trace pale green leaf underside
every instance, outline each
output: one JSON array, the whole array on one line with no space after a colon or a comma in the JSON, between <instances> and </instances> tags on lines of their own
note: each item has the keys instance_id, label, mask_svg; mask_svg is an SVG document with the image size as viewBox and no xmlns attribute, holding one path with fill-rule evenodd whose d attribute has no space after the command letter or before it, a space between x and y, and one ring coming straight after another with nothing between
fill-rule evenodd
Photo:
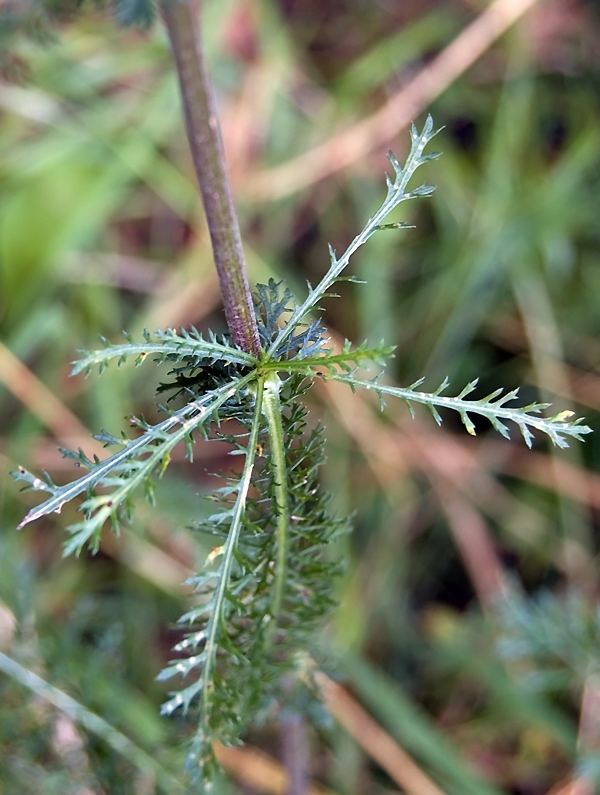
<instances>
[{"instance_id":1,"label":"pale green leaf underside","mask_svg":"<svg viewBox=\"0 0 600 795\"><path fill-rule=\"evenodd\" d=\"M72 376L81 372L89 374L96 365L103 371L110 360L118 359L118 367L131 357L136 357L135 363L138 367L151 355L157 356L159 362L168 359L172 361L192 357L198 360L207 359L213 362L217 360L249 366L254 366L258 362L254 356L218 340L213 334L205 340L194 328L191 333L182 329L179 334L171 328L165 331L157 330L154 335L144 332L145 342L135 342L125 333L126 343L118 345L113 345L107 342L104 349L82 352L86 355L73 363Z\"/></svg>"},{"instance_id":2,"label":"pale green leaf underside","mask_svg":"<svg viewBox=\"0 0 600 795\"><path fill-rule=\"evenodd\" d=\"M26 481L31 487L49 491L53 496L27 513L19 527L50 513L59 513L64 505L82 493L89 495L80 508L86 515L82 522L68 528L73 535L66 547L65 554L80 550L85 542L98 532L106 520L114 516L118 508L136 487L142 484L154 470L167 468L169 453L178 443L187 438L198 428L215 420L216 413L223 404L232 398L255 377L251 374L242 378L233 380L228 384L191 402L154 427L143 424L144 431L138 439L125 441L123 449L103 461L89 462L90 471L79 479L64 486L44 483L23 469L13 474L16 479ZM92 493L97 486L103 486L106 492L98 496Z\"/></svg>"},{"instance_id":3,"label":"pale green leaf underside","mask_svg":"<svg viewBox=\"0 0 600 795\"><path fill-rule=\"evenodd\" d=\"M179 707L188 708L193 698L199 693L201 706L201 721L196 742L199 746L211 739L208 724L214 687L213 681L226 601L228 597L230 579L250 485L256 453L262 406L263 383L259 380L255 394L254 418L246 451L246 458L243 472L238 485L235 503L228 513L231 518L227 539L223 547L220 566L212 579L216 579L216 586L210 603L203 606L208 616L208 622L202 634L205 644L201 655L202 675L193 685L177 693L161 707L162 714L169 714ZM179 671L167 668L159 678L164 679ZM192 666L196 665L198 661L192 657Z\"/></svg>"},{"instance_id":4,"label":"pale green leaf underside","mask_svg":"<svg viewBox=\"0 0 600 795\"><path fill-rule=\"evenodd\" d=\"M502 394L503 390L499 389L479 400L468 400L464 398L476 388L477 380L470 382L456 397L446 397L441 394L448 386L447 379L435 392L421 392L416 389L424 379L406 388L387 386L374 381L355 379L352 375L326 374L327 379L348 384L352 389L359 387L376 393L382 398L387 395L402 399L411 407L411 403L421 403L429 409L439 425L443 421L437 409L451 409L458 412L465 427L471 435L475 435L475 427L469 415L474 414L487 418L495 429L508 439L509 431L503 420L514 422L518 427L528 447L532 446L532 428L548 435L554 444L563 448L568 446L565 435L580 440L583 435L592 432L590 427L580 424L582 420L567 421L574 412L564 411L550 418L539 416L544 409L548 408L549 404L534 403L523 407L509 407L504 404L516 400L518 389Z\"/></svg>"},{"instance_id":5,"label":"pale green leaf underside","mask_svg":"<svg viewBox=\"0 0 600 795\"><path fill-rule=\"evenodd\" d=\"M303 303L294 310L287 324L279 333L268 349L267 354L271 357L289 337L306 316L316 309L321 300L347 267L352 256L374 233L389 226L382 223L386 218L401 202L419 197L429 196L435 189L431 186L423 185L411 191L406 190L408 183L419 166L437 157L439 153L424 154L424 147L440 130L434 130L432 117L429 116L420 134L413 125L411 129L411 150L403 167L390 152L389 158L395 173L395 178L393 182L387 177L387 195L379 210L370 218L362 232L355 238L339 259L330 247L330 270L315 288L310 288L309 294Z\"/></svg>"}]
</instances>

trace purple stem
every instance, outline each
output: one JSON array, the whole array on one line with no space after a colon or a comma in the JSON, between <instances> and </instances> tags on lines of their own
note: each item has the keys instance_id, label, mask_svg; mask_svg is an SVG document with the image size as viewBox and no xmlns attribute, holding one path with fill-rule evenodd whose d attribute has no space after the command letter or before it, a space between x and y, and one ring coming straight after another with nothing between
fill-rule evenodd
<instances>
[{"instance_id":1,"label":"purple stem","mask_svg":"<svg viewBox=\"0 0 600 795\"><path fill-rule=\"evenodd\" d=\"M199 34L198 16L188 0L161 0L160 5L178 75L186 126L193 162L205 209L227 322L233 342L248 353L260 356L261 350L253 304L249 286L238 221L234 206L227 172L214 91L208 71Z\"/></svg>"}]
</instances>

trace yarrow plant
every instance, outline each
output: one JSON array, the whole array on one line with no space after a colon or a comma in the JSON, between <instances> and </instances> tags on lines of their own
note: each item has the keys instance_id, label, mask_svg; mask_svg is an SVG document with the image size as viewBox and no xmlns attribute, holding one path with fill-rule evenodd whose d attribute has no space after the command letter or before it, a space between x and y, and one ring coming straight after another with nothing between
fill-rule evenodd
<instances>
[{"instance_id":1,"label":"yarrow plant","mask_svg":"<svg viewBox=\"0 0 600 795\"><path fill-rule=\"evenodd\" d=\"M316 377L377 393L383 410L387 397L403 399L412 413L414 404L424 404L440 424L440 409L456 410L469 434L476 433L472 416L484 416L504 437L509 435L508 421L515 424L530 448L535 430L547 435L559 448L591 431L568 411L544 417L548 404L514 405L518 390L505 393L500 389L483 398L470 399L475 380L454 396L446 396L447 380L433 391L421 391L422 379L404 389L387 384L381 374L373 378L358 377L359 368L375 364L381 368L393 352L392 347L345 344L339 353L328 347L327 331L317 316L336 281L352 279L344 274L352 256L375 232L407 226L387 219L403 201L430 196L433 186L407 187L417 168L439 155L424 150L437 133L429 116L421 132L412 126L410 152L403 166L390 154L393 171L382 205L340 257L330 248L330 268L301 304L295 304L289 291L273 281L256 287L256 316L261 355L247 352L226 335L205 337L194 329L157 331L137 343L126 334L124 344L104 343L104 349L86 353L75 365L72 373L103 371L112 359L120 365L132 356L139 367L147 360L172 363L172 381L162 385L164 420L154 426L133 416L139 435L116 437L104 431L94 438L119 450L105 460L91 460L81 451L61 451L88 472L64 487L21 468L13 475L29 488L48 493L48 499L28 513L21 526L60 509L81 494L81 520L67 528L69 535L64 554L79 553L85 546L97 551L103 526L109 521L115 531L130 515L139 486L148 500L154 501L152 478L163 475L174 447L182 442L191 461L196 438L225 438L244 462L240 474L227 476L214 496L220 508L198 527L216 540L203 570L189 580L197 599L180 621L187 633L176 649L178 656L160 675L161 679L183 678L183 684L163 706L163 714L197 709L199 721L188 758L190 768L199 764L203 779L210 782L215 771L212 742L237 743L248 722L279 697L283 675L296 667L298 656L332 607L332 583L340 567L328 552L328 543L347 528L347 520L332 517L317 475L323 459L323 428L308 430L302 396ZM185 401L181 408L171 408L174 399Z\"/></svg>"},{"instance_id":2,"label":"yarrow plant","mask_svg":"<svg viewBox=\"0 0 600 795\"><path fill-rule=\"evenodd\" d=\"M433 186L408 187L416 169L439 155L424 149L437 132L430 116L420 133L412 127L410 152L403 166L390 154L392 170L384 202L341 256L331 249L329 271L299 305L280 282L257 286L253 304L246 277L238 225L228 184L214 98L191 6L186 0L117 0L113 5L118 23L148 28L159 8L170 42L181 91L187 133L206 213L230 333L205 337L194 329L147 332L139 343L126 334L124 344L104 342L104 349L84 353L72 373L103 371L111 361L170 363L172 380L158 387L165 419L153 426L140 417L130 418L138 433L116 437L104 430L94 438L117 450L104 460L88 458L83 451L61 451L87 472L75 482L59 486L46 473L40 478L23 468L12 474L28 488L46 493L49 498L29 512L20 526L55 512L77 497L82 520L70 526L64 554L78 554L85 548L97 551L103 526L109 522L115 532L131 515L139 489L154 502L153 478L163 476L175 446L182 443L190 461L196 439L226 439L243 462L236 474L227 475L213 496L218 509L197 528L215 540L203 570L188 580L196 595L189 611L179 619L185 635L175 649L177 656L158 677L177 683L162 713L197 712L198 720L187 762L209 787L217 768L212 743L236 744L250 722L286 696L290 677L333 604L332 586L341 567L330 551L330 541L348 529L348 521L330 515L328 494L320 486L318 473L325 456L323 428L309 428L302 398L316 377L376 393L383 409L389 396L402 399L412 414L416 403L423 404L440 424L440 409L455 410L469 434L475 434L474 416L484 417L506 437L513 422L530 448L536 431L547 435L559 448L591 431L568 411L545 417L546 404L514 405L518 392L498 390L483 398L471 399L476 380L449 397L447 379L434 391L421 391L422 379L403 389L384 382L383 367L394 351L391 346L344 343L341 351L333 351L320 317L321 303L338 281L353 279L345 274L353 254L378 231L407 227L388 218L401 202L432 195ZM29 4L6 3L0 16L8 40L20 29L36 31L59 12L68 18L76 6L42 0ZM381 372L373 378L359 375L374 364Z\"/></svg>"}]
</instances>

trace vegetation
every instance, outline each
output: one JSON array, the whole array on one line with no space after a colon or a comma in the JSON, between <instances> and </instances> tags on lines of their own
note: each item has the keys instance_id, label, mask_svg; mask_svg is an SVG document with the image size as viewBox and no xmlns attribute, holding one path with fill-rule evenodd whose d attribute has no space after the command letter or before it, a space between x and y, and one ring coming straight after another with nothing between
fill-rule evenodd
<instances>
[{"instance_id":1,"label":"vegetation","mask_svg":"<svg viewBox=\"0 0 600 795\"><path fill-rule=\"evenodd\" d=\"M257 743L284 703L307 715L334 754L329 784L340 791L362 791L359 746L369 749L359 730L352 743L329 724L309 691L321 687L329 703L337 690L305 654L311 647L319 665L344 677L429 776L448 792L545 791L563 776L592 788L598 766L594 731L586 717L597 693L593 671L598 641L594 608L593 540L584 516L568 498L591 504L574 482L593 482L581 464L542 452L539 432L563 448L591 428L571 419L572 408L544 418L547 391L564 400L574 376L584 308L591 303L581 284L587 258L572 249L558 304L553 293L566 245L582 239L593 250L593 217L583 213L595 187L586 167L596 155L594 123L532 159L535 93L532 76L521 72L525 52L517 41L507 48L511 71L497 103L495 131L487 153L464 147L465 121L455 119L440 99L450 150L439 163L446 205L437 193L430 218L422 219L437 232L439 269L429 249L434 232L397 249L388 216L402 200L432 195L431 187L407 189L415 169L436 155L423 151L434 132L430 117L401 166L393 156L387 197L300 305L282 287L280 275L296 289L293 275L275 269L297 224L345 231L333 198L313 217L319 194L300 207L242 209L254 248L263 247L270 265L249 248L251 265L265 283L256 288L260 353L228 334L176 331L168 327L189 318L199 325L196 301L214 290L208 262L201 292L171 276L175 306L145 306L110 285L77 284L88 260L110 262L111 236L124 250L116 259L116 280L139 279L181 246L196 272L209 256L200 222L195 222L194 187L165 156L165 108L174 101L172 82L162 90L155 68L167 55L162 44L105 28L106 40L93 42L104 22L94 15L45 51L20 43L33 70L58 84L68 74L65 117L71 103L85 119L77 124L83 158L73 165L64 141L74 134L53 120L50 131L27 137L29 96L51 117L52 92L7 85L3 89L19 154L6 183L19 189L5 201L2 278L12 298L2 313L10 348L55 379L81 334L103 333L103 351L84 352L74 372L103 371L111 358L124 365L116 381L111 367L90 393L95 424L112 429L96 441L122 448L107 459L79 439L81 425L3 348L2 380L32 414L23 414L8 436L5 469L17 455L40 466L40 443L31 415L77 453L63 449L66 461L88 470L69 479L52 453L43 481L20 466L16 478L50 494L22 523L44 518L44 535L3 534L5 650L0 665L15 719L1 728L10 743L38 721L35 743L13 747L1 773L11 787L76 792L83 784L99 791L173 791L186 787L177 779L177 735L193 738L187 762L226 791L215 767L211 742L231 743L254 720ZM355 297L344 271L352 255L355 272L367 278L357 305L358 333L377 339L385 331L399 346L394 373L407 380L420 352L426 371L469 383L456 397L446 397L447 380L436 391L402 388L357 370L392 355L390 346L337 344L315 317L334 283L344 296L327 311L344 336ZM269 4L216 11L206 25L224 23L264 53L239 54L254 70L280 58L290 35ZM87 58L76 61L77 46L110 56L106 86L117 86L137 71L153 84L142 96L142 124L105 117L106 100L98 85L86 93ZM178 655L159 680L185 675L184 689L173 694L162 711L200 702L200 728L187 713L168 726L150 713L165 691L150 681L169 653L158 633L176 617L183 573L196 595L181 621L187 629L173 631ZM213 469L232 469L212 451L224 446L243 457L215 494L219 512L206 511L189 533L182 528L203 509L179 468L178 442L191 460L192 443ZM386 47L421 28L441 37L453 21L435 12L418 19L337 77L327 90L344 108L361 75L373 71L367 92L385 80ZM338 410L361 454L351 464L336 428L330 432L324 488L316 475L323 460L323 430L306 417L310 378ZM411 425L387 409L380 419L360 390L426 405L437 422L453 408L470 434L479 436L471 445L447 417L444 428L430 434L420 413ZM528 374L510 357L494 369L502 340L517 338L522 323L536 364L525 406L514 406L516 390L501 394L497 380ZM97 555L63 562L47 540L59 522L50 517L83 493L83 517L71 523L65 551L81 553L87 544ZM158 388L168 418L157 417L150 384L125 364L130 359L168 364ZM283 100L270 94L273 112L288 114L264 153L281 157L286 131L309 123ZM351 216L372 212L368 179L350 176L345 197ZM275 172L271 182L237 164L242 196L280 189ZM310 280L313 240L300 236L291 251ZM507 773L481 763L473 774L483 729L491 759L509 760ZM117 322L132 329L150 327L155 316L168 331L115 338ZM33 239L26 220L37 197L47 228ZM528 447L533 465L509 441L508 420L516 423ZM60 711L37 715L35 703L23 703L23 685ZM46 188L60 178L64 203L45 205ZM132 515L132 490L143 485L150 505ZM336 599L340 604L318 648L315 633ZM477 371L492 388L487 398L471 399ZM434 494L454 541L457 558L431 505ZM409 792L426 785L394 778L392 762L377 759L391 777ZM119 436L113 430L125 414L140 433ZM99 532L108 519L120 531L119 544ZM17 490L4 507L9 522L19 513ZM354 542L339 517L356 511ZM574 336L562 352L558 328L565 323ZM496 549L515 557L510 579ZM352 405L335 384L359 388ZM516 130L509 119L519 101L523 128ZM151 233L146 241L131 237L140 221ZM369 785L376 792L388 786L376 770ZM485 178L474 192L476 154ZM580 703L582 721L576 730L570 705ZM568 536L557 536L553 550L550 527L569 528ZM124 87L123 111L140 87ZM128 35L137 46L124 53L118 36ZM520 589L553 588L528 599ZM405 325L398 332L392 318L402 309ZM344 575L338 564L343 552L352 561ZM535 742L537 759L529 760L527 742ZM474 594L484 610L466 609ZM339 696L331 708L343 724ZM71 284L71 305L65 303L64 284ZM162 212L165 230L153 237Z\"/></svg>"}]
</instances>

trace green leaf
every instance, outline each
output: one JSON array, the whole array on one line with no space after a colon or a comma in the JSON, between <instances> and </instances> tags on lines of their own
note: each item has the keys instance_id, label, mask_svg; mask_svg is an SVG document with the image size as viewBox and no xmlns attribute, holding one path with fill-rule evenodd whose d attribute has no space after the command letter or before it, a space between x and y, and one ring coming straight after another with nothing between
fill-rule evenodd
<instances>
[{"instance_id":1,"label":"green leaf","mask_svg":"<svg viewBox=\"0 0 600 795\"><path fill-rule=\"evenodd\" d=\"M201 397L175 412L167 419L155 426L148 425L141 420L135 422L145 431L137 439L128 441L119 452L105 460L93 463L85 459L90 471L80 479L61 487L35 479L24 470L12 473L17 480L27 480L31 487L52 493L51 498L30 511L18 527L52 513L59 513L63 505L84 492L90 494L79 508L86 514L84 520L68 528L72 536L65 549L65 554L79 552L88 539L96 538L106 520L116 518L117 509L138 485L146 484L151 473L159 467L163 471L170 452L176 444L185 439L199 426L212 422L220 407L235 396L244 387L252 381L254 375L250 374ZM91 492L97 487L105 487L106 493L97 496ZM79 458L79 454L67 454Z\"/></svg>"},{"instance_id":2,"label":"green leaf","mask_svg":"<svg viewBox=\"0 0 600 795\"><path fill-rule=\"evenodd\" d=\"M365 704L398 741L424 765L426 770L436 774L442 782L448 782L446 789L450 795L501 795L501 791L470 770L470 766L461 760L459 751L437 727L428 715L404 693L401 686L362 658L352 654L346 654L336 659L336 664L350 680L354 688Z\"/></svg>"},{"instance_id":3,"label":"green leaf","mask_svg":"<svg viewBox=\"0 0 600 795\"><path fill-rule=\"evenodd\" d=\"M309 294L303 303L295 308L293 313L286 325L279 332L267 350L267 358L276 358L279 351L298 325L309 314L315 310L320 302L348 265L351 257L381 226L386 217L403 201L420 196L430 195L433 189L428 186L422 186L407 194L406 188L416 169L430 158L424 157L423 152L426 145L440 130L433 131L433 119L429 116L420 135L412 126L411 134L412 146L404 167L400 166L393 154L390 159L395 172L395 181L387 180L387 195L381 207L369 221L361 233L355 237L344 253L338 258L330 245L331 265L327 273L315 288L309 287Z\"/></svg>"},{"instance_id":4,"label":"green leaf","mask_svg":"<svg viewBox=\"0 0 600 795\"><path fill-rule=\"evenodd\" d=\"M204 533L210 533L218 544L209 555L204 571L189 581L199 593L199 603L180 619L191 631L176 649L187 654L187 662L175 658L160 676L166 679L178 674L188 674L187 686L162 706L165 713L199 704L200 723L189 758L190 766L199 760L207 776L214 767L210 743L216 738L225 743L237 742L242 730L275 697L281 697L281 676L295 668L298 649L306 647L319 623L333 605L332 588L340 565L325 559L328 542L348 526L346 522L328 517L327 497L318 487L318 468L324 458L322 429L318 428L307 434L306 411L297 400L303 389L302 376L295 375L283 382L270 373L256 384L262 395L262 406L241 420L249 432L245 439L246 462L242 475L221 490L222 509L198 527ZM255 496L251 496L246 478L253 458L251 481ZM196 671L197 681L190 685L191 671ZM228 441L239 444L237 437L226 437Z\"/></svg>"},{"instance_id":5,"label":"green leaf","mask_svg":"<svg viewBox=\"0 0 600 795\"><path fill-rule=\"evenodd\" d=\"M457 397L445 397L440 394L449 386L447 379L432 393L417 391L415 388L422 380L407 388L387 386L373 381L358 380L351 375L343 375L330 372L324 376L328 379L348 384L353 389L360 387L378 394L397 397L408 403L422 403L430 410L439 426L442 420L437 408L451 409L458 412L465 427L471 435L475 435L475 427L469 415L476 414L487 418L496 429L506 437L508 432L501 419L510 420L517 425L528 447L532 446L533 437L531 428L547 434L557 447L568 447L566 436L581 440L582 436L591 432L591 428L582 424L582 420L566 421L573 412L562 412L553 417L547 418L539 415L549 404L533 403L523 407L508 408L505 403L516 399L518 390L514 390L501 396L499 390L478 401L464 399L474 388L476 381L469 383Z\"/></svg>"},{"instance_id":6,"label":"green leaf","mask_svg":"<svg viewBox=\"0 0 600 795\"><path fill-rule=\"evenodd\" d=\"M209 339L205 339L194 327L190 333L182 328L179 334L174 329L158 330L154 333L154 340L148 332L144 332L145 342L135 344L127 334L125 345L113 345L103 338L105 348L97 351L83 351L84 357L74 362L71 374L75 375L83 371L87 376L96 365L102 373L111 359L118 358L117 366L121 365L131 356L137 356L135 363L139 367L151 354L156 356L155 362L167 361L172 362L185 361L188 356L199 363L203 360L213 361L221 361L249 366L255 365L257 361L255 357L228 343L225 338L219 338L211 333Z\"/></svg>"}]
</instances>

